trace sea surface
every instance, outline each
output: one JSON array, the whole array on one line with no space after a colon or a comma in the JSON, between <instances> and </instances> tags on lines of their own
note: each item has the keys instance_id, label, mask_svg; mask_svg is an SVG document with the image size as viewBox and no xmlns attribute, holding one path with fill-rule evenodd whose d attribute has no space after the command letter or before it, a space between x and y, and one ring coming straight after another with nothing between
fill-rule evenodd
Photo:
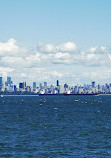
<instances>
[{"instance_id":1,"label":"sea surface","mask_svg":"<svg viewBox=\"0 0 111 158\"><path fill-rule=\"evenodd\" d=\"M111 96L103 95L99 96L8 96L0 97L0 158L63 158L111 158Z\"/></svg>"}]
</instances>

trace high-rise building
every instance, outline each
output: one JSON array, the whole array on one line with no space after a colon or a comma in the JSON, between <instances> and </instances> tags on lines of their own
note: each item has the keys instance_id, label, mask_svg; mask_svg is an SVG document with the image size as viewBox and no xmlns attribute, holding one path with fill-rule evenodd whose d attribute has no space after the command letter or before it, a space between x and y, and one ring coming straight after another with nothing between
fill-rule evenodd
<instances>
[{"instance_id":1,"label":"high-rise building","mask_svg":"<svg viewBox=\"0 0 111 158\"><path fill-rule=\"evenodd\" d=\"M23 82L23 89L27 88L26 87L26 82Z\"/></svg>"},{"instance_id":2,"label":"high-rise building","mask_svg":"<svg viewBox=\"0 0 111 158\"><path fill-rule=\"evenodd\" d=\"M7 76L7 85L11 85L11 77Z\"/></svg>"},{"instance_id":3,"label":"high-rise building","mask_svg":"<svg viewBox=\"0 0 111 158\"><path fill-rule=\"evenodd\" d=\"M17 87L18 86L14 85L14 91L17 91Z\"/></svg>"},{"instance_id":4,"label":"high-rise building","mask_svg":"<svg viewBox=\"0 0 111 158\"><path fill-rule=\"evenodd\" d=\"M42 83L40 83L39 86L40 89L42 89Z\"/></svg>"},{"instance_id":5,"label":"high-rise building","mask_svg":"<svg viewBox=\"0 0 111 158\"><path fill-rule=\"evenodd\" d=\"M64 88L65 87L61 86L59 88L59 93L64 93Z\"/></svg>"},{"instance_id":6,"label":"high-rise building","mask_svg":"<svg viewBox=\"0 0 111 158\"><path fill-rule=\"evenodd\" d=\"M33 82L33 90L36 90L36 82Z\"/></svg>"},{"instance_id":7,"label":"high-rise building","mask_svg":"<svg viewBox=\"0 0 111 158\"><path fill-rule=\"evenodd\" d=\"M78 93L78 86L75 86L74 89L74 93Z\"/></svg>"},{"instance_id":8,"label":"high-rise building","mask_svg":"<svg viewBox=\"0 0 111 158\"><path fill-rule=\"evenodd\" d=\"M92 85L93 89L95 86L95 82L93 80Z\"/></svg>"},{"instance_id":9,"label":"high-rise building","mask_svg":"<svg viewBox=\"0 0 111 158\"><path fill-rule=\"evenodd\" d=\"M66 84L64 84L64 88L68 88L68 85Z\"/></svg>"},{"instance_id":10,"label":"high-rise building","mask_svg":"<svg viewBox=\"0 0 111 158\"><path fill-rule=\"evenodd\" d=\"M24 86L23 83L19 83L19 89L21 89L22 87L22 90Z\"/></svg>"},{"instance_id":11,"label":"high-rise building","mask_svg":"<svg viewBox=\"0 0 111 158\"><path fill-rule=\"evenodd\" d=\"M4 78L0 77L0 87L4 86L3 85L3 79Z\"/></svg>"},{"instance_id":12,"label":"high-rise building","mask_svg":"<svg viewBox=\"0 0 111 158\"><path fill-rule=\"evenodd\" d=\"M59 86L59 80L57 80L57 86Z\"/></svg>"},{"instance_id":13,"label":"high-rise building","mask_svg":"<svg viewBox=\"0 0 111 158\"><path fill-rule=\"evenodd\" d=\"M44 82L44 88L47 88L47 82Z\"/></svg>"}]
</instances>

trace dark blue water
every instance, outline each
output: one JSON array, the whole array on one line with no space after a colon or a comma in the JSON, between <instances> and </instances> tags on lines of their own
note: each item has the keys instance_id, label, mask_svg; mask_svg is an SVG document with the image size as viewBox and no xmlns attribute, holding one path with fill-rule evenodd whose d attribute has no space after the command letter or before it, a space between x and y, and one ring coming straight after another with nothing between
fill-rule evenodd
<instances>
[{"instance_id":1,"label":"dark blue water","mask_svg":"<svg viewBox=\"0 0 111 158\"><path fill-rule=\"evenodd\" d=\"M9 96L0 98L0 157L3 158L9 157L14 158L111 158L111 96L49 96L41 96L36 97L32 96L24 96L14 97Z\"/></svg>"}]
</instances>

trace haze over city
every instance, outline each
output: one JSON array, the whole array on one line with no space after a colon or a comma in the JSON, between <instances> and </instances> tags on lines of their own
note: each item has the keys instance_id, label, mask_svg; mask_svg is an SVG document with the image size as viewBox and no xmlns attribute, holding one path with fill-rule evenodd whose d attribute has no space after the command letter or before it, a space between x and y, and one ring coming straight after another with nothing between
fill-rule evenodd
<instances>
[{"instance_id":1,"label":"haze over city","mask_svg":"<svg viewBox=\"0 0 111 158\"><path fill-rule=\"evenodd\" d=\"M80 0L56 0L55 2L50 0L44 1L40 1L32 0L34 1L21 0L17 1L11 0L9 1L0 1L0 17L1 21L0 28L0 76L6 77L7 76L11 76L15 83L27 81L27 83L31 83L34 81L38 82L38 83L46 81L50 84L54 84L57 79L62 83L67 83L71 85L78 84L91 83L91 81L95 81L99 83L111 83L111 38L110 34L111 30L111 1L107 0L107 2L103 0L95 0L91 1L87 0L82 1Z\"/></svg>"}]
</instances>

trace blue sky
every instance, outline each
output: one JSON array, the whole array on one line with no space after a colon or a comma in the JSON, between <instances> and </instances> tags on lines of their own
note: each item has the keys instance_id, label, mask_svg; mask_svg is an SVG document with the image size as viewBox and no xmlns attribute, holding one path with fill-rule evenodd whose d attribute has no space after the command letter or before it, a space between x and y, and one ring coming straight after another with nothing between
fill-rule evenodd
<instances>
[{"instance_id":1,"label":"blue sky","mask_svg":"<svg viewBox=\"0 0 111 158\"><path fill-rule=\"evenodd\" d=\"M81 47L88 47L94 45L111 45L111 38L110 34L111 30L111 0L104 1L106 0L55 0L57 1L51 0L18 0L20 1L14 0L0 0L0 17L1 21L0 28L1 40L6 40L11 37L15 38L20 44L24 44L28 46L36 45L37 42L49 42L56 43L69 41L73 41L77 43Z\"/></svg>"},{"instance_id":2,"label":"blue sky","mask_svg":"<svg viewBox=\"0 0 111 158\"><path fill-rule=\"evenodd\" d=\"M30 74L29 79L27 76L27 80L41 80L41 76L47 75L46 80L51 83L53 79L59 77L61 81L75 83L83 83L86 77L86 82L90 82L92 80L97 77L95 80L102 82L110 82L110 59L111 37L111 1L109 0L47 0L9 0L0 0L0 36L1 48L0 48L2 56L0 58L2 60L1 71L1 75L12 75L13 79L17 81L22 80L26 80L26 68L28 74ZM33 67L36 69L43 69L47 68L47 74L40 72L39 73L43 74L31 79L31 73L28 73ZM24 65L21 70L21 68L13 65L15 63L24 62L24 64L27 59L28 57L28 62L31 63L30 67ZM67 45L67 42L71 42L74 44L72 50L67 50L65 45L65 52L63 49L65 43L69 48L70 43ZM47 44L50 44L51 49L52 52L44 53L46 50ZM32 57L35 53L36 57L38 52L40 58L36 61L32 60ZM19 62L15 57L18 50L21 54L19 57ZM57 60L52 63L51 57L48 57L52 55ZM65 73L66 71L73 75L69 77ZM7 63L8 57L10 57L11 63ZM55 71L55 77L50 75ZM6 48L9 46L10 44L10 51ZM78 58L75 58L74 54L77 54ZM13 71L7 71L7 69L13 69ZM54 45L58 49L58 51L55 50ZM17 79L14 77L19 74ZM37 61L41 60L42 64ZM74 45L77 45L75 50ZM57 76L57 73L62 74ZM73 58L74 62L70 60ZM43 50L41 47L45 47ZM14 52L12 54L8 52ZM6 73L2 73L6 70ZM20 73L22 77L20 79ZM101 69L104 73L102 74ZM38 49L38 48L42 50L40 51ZM101 73L101 75L96 75ZM104 76L105 72L107 74ZM42 43L42 46L39 44ZM66 62L66 58L68 59ZM48 73L50 74L48 77Z\"/></svg>"}]
</instances>

